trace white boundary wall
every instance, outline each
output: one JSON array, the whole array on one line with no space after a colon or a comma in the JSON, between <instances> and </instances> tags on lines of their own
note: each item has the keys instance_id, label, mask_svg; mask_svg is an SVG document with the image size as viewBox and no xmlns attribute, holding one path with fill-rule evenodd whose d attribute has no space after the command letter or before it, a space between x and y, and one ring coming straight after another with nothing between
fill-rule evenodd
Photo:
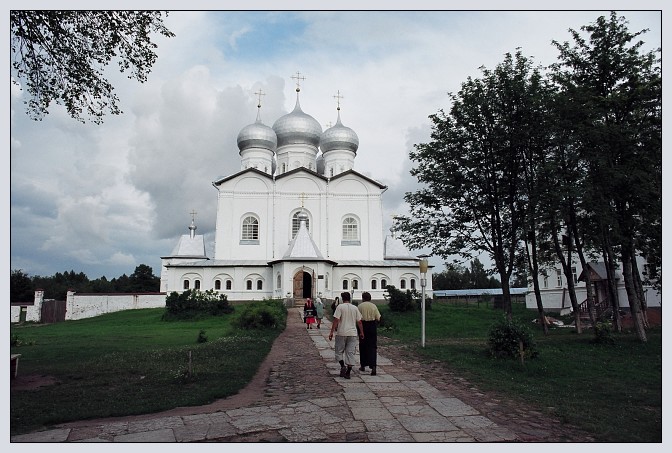
<instances>
[{"instance_id":1,"label":"white boundary wall","mask_svg":"<svg viewBox=\"0 0 672 453\"><path fill-rule=\"evenodd\" d=\"M157 308L165 307L166 293L122 293L100 294L86 293L78 294L72 291L67 291L65 320L75 320L93 317L108 313L132 309ZM21 309L26 308L26 321L41 322L41 309L44 299L44 291L35 291L35 297L34 304L23 307L17 305L11 306L10 322L19 322Z\"/></svg>"},{"instance_id":2,"label":"white boundary wall","mask_svg":"<svg viewBox=\"0 0 672 453\"><path fill-rule=\"evenodd\" d=\"M93 317L108 313L132 309L156 308L165 307L166 293L160 293L118 294L78 294L71 291L67 292L65 320L75 320Z\"/></svg>"}]
</instances>

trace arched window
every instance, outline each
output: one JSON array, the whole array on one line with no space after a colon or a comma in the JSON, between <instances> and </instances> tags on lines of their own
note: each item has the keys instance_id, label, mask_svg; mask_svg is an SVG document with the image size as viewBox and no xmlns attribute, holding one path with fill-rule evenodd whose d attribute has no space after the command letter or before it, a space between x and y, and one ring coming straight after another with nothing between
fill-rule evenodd
<instances>
[{"instance_id":1,"label":"arched window","mask_svg":"<svg viewBox=\"0 0 672 453\"><path fill-rule=\"evenodd\" d=\"M387 283L386 279L381 279L381 289L386 289L387 285Z\"/></svg>"},{"instance_id":2,"label":"arched window","mask_svg":"<svg viewBox=\"0 0 672 453\"><path fill-rule=\"evenodd\" d=\"M413 277L411 280L410 278L410 285L411 289L416 289L416 281Z\"/></svg>"},{"instance_id":3,"label":"arched window","mask_svg":"<svg viewBox=\"0 0 672 453\"><path fill-rule=\"evenodd\" d=\"M342 288L343 290L347 290L348 288L348 280L344 279L342 283Z\"/></svg>"},{"instance_id":4,"label":"arched window","mask_svg":"<svg viewBox=\"0 0 672 453\"><path fill-rule=\"evenodd\" d=\"M358 241L359 239L358 228L358 224L357 220L353 217L347 217L343 220L342 229L342 241Z\"/></svg>"},{"instance_id":5,"label":"arched window","mask_svg":"<svg viewBox=\"0 0 672 453\"><path fill-rule=\"evenodd\" d=\"M246 282L246 286L247 290L252 290L252 280L247 280Z\"/></svg>"},{"instance_id":6,"label":"arched window","mask_svg":"<svg viewBox=\"0 0 672 453\"><path fill-rule=\"evenodd\" d=\"M200 282L201 284L200 280L195 280L194 284L194 288L197 290L200 290L200 285L201 287Z\"/></svg>"},{"instance_id":7,"label":"arched window","mask_svg":"<svg viewBox=\"0 0 672 453\"><path fill-rule=\"evenodd\" d=\"M352 289L357 290L358 288L358 280L356 279L355 278L352 282Z\"/></svg>"},{"instance_id":8,"label":"arched window","mask_svg":"<svg viewBox=\"0 0 672 453\"><path fill-rule=\"evenodd\" d=\"M183 289L187 290L188 288L189 290L190 284L189 280L185 279L183 282Z\"/></svg>"},{"instance_id":9,"label":"arched window","mask_svg":"<svg viewBox=\"0 0 672 453\"><path fill-rule=\"evenodd\" d=\"M263 288L263 281L261 280L257 280L257 290L262 290Z\"/></svg>"},{"instance_id":10,"label":"arched window","mask_svg":"<svg viewBox=\"0 0 672 453\"><path fill-rule=\"evenodd\" d=\"M215 290L221 290L221 282L218 278L216 281L215 279L215 286L214 284Z\"/></svg>"},{"instance_id":11,"label":"arched window","mask_svg":"<svg viewBox=\"0 0 672 453\"><path fill-rule=\"evenodd\" d=\"M301 211L298 211L293 215L292 220L292 237L293 239L296 235L299 229L300 225L299 215ZM306 217L306 227L309 232L310 230L310 222L309 218Z\"/></svg>"},{"instance_id":12,"label":"arched window","mask_svg":"<svg viewBox=\"0 0 672 453\"><path fill-rule=\"evenodd\" d=\"M231 280L227 280L226 283L226 290L231 290L232 288L232 282Z\"/></svg>"},{"instance_id":13,"label":"arched window","mask_svg":"<svg viewBox=\"0 0 672 453\"><path fill-rule=\"evenodd\" d=\"M377 288L377 280L373 279L371 282L371 288L372 290L376 290Z\"/></svg>"},{"instance_id":14,"label":"arched window","mask_svg":"<svg viewBox=\"0 0 672 453\"><path fill-rule=\"evenodd\" d=\"M282 287L281 282L282 282L281 275L278 275L277 278L276 288L279 289L283 288Z\"/></svg>"},{"instance_id":15,"label":"arched window","mask_svg":"<svg viewBox=\"0 0 672 453\"><path fill-rule=\"evenodd\" d=\"M287 172L286 171L286 163L283 163L282 165L282 169L281 173Z\"/></svg>"},{"instance_id":16,"label":"arched window","mask_svg":"<svg viewBox=\"0 0 672 453\"><path fill-rule=\"evenodd\" d=\"M243 220L241 234L241 240L259 240L259 220L252 216L248 216Z\"/></svg>"},{"instance_id":17,"label":"arched window","mask_svg":"<svg viewBox=\"0 0 672 453\"><path fill-rule=\"evenodd\" d=\"M406 287L406 281L405 279L401 279L400 284L400 289L405 289Z\"/></svg>"}]
</instances>

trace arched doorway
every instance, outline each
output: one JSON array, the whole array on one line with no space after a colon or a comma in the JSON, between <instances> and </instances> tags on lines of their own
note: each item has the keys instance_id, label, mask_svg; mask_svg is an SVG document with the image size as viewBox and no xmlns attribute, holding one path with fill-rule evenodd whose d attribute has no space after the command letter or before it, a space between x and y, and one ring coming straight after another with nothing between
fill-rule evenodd
<instances>
[{"instance_id":1,"label":"arched doorway","mask_svg":"<svg viewBox=\"0 0 672 453\"><path fill-rule=\"evenodd\" d=\"M296 299L303 299L307 298L312 297L312 292L313 282L312 275L304 270L300 270L294 275L293 282L293 297Z\"/></svg>"}]
</instances>

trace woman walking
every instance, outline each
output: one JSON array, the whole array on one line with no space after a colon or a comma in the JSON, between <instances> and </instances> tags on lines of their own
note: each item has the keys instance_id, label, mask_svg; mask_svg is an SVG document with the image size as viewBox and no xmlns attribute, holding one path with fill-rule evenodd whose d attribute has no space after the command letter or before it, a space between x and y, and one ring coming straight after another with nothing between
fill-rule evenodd
<instances>
[{"instance_id":1,"label":"woman walking","mask_svg":"<svg viewBox=\"0 0 672 453\"><path fill-rule=\"evenodd\" d=\"M309 297L304 305L304 320L307 326L307 329L312 329L312 325L316 323L316 309L311 299Z\"/></svg>"},{"instance_id":2,"label":"woman walking","mask_svg":"<svg viewBox=\"0 0 672 453\"><path fill-rule=\"evenodd\" d=\"M316 311L317 329L320 329L321 323L324 316L324 305L321 299L318 294L318 296L314 303Z\"/></svg>"}]
</instances>

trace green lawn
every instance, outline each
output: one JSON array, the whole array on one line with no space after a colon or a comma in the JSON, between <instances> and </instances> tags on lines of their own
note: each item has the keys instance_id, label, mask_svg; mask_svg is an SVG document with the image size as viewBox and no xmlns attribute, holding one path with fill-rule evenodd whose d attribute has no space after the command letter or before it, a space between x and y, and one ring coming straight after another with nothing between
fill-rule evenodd
<instances>
[{"instance_id":1,"label":"green lawn","mask_svg":"<svg viewBox=\"0 0 672 453\"><path fill-rule=\"evenodd\" d=\"M56 377L58 384L29 391L12 391L10 400L11 434L23 433L56 423L93 418L150 413L182 406L202 405L235 394L249 382L268 353L280 330L266 329L244 331L233 327L234 314L194 321L161 321L165 309L144 309L118 312L87 319L47 325L11 326L11 336L21 341L21 346L11 346L11 353L21 353L19 372L23 375L37 374ZM197 339L202 329L209 341L199 343ZM191 375L189 375L189 352L191 352Z\"/></svg>"},{"instance_id":2,"label":"green lawn","mask_svg":"<svg viewBox=\"0 0 672 453\"><path fill-rule=\"evenodd\" d=\"M548 336L529 321L535 318L537 311L530 311L516 303L513 315L530 325L539 349L539 357L526 361L523 367L519 361L492 358L487 351L487 335L490 326L502 317L502 312L485 306L452 305L435 302L430 310L426 310L426 347L420 348L420 313L391 313L387 307L382 307L383 318L393 329L382 329L381 334L410 344L417 353L429 359L442 361L449 368L485 390L492 390L513 398L519 398L557 416L594 434L598 440L608 442L662 442L662 331L660 327L648 331L648 343L642 344L633 333L614 334L615 345L594 344L592 329L587 329L579 336L570 328L554 328Z\"/></svg>"},{"instance_id":3,"label":"green lawn","mask_svg":"<svg viewBox=\"0 0 672 453\"><path fill-rule=\"evenodd\" d=\"M254 375L280 330L241 331L234 327L235 314L199 321L161 322L162 309L124 311L88 319L48 325L11 326L11 336L21 340L21 346L11 348L11 352L22 354L19 369L20 374L38 374L54 376L60 383L32 391L11 392L10 406L12 435L67 421L155 412L181 406L201 405L237 393ZM380 307L386 325L378 332L407 344L422 357L443 361L448 368L482 388L530 403L594 434L598 440L608 442L662 442L662 329L648 330L649 343L641 344L632 333L615 335L615 345L595 345L590 329L580 336L571 329L554 329L548 337L532 326L540 354L538 358L526 361L523 367L519 361L490 358L486 342L490 326L502 317L502 312L485 306L461 306L435 302L426 315L426 348L420 348L420 313L391 313L386 306ZM537 315L518 304L513 307L515 316L529 322ZM187 376L189 350L192 356L193 376ZM208 342L197 343L200 330L205 330Z\"/></svg>"}]
</instances>

